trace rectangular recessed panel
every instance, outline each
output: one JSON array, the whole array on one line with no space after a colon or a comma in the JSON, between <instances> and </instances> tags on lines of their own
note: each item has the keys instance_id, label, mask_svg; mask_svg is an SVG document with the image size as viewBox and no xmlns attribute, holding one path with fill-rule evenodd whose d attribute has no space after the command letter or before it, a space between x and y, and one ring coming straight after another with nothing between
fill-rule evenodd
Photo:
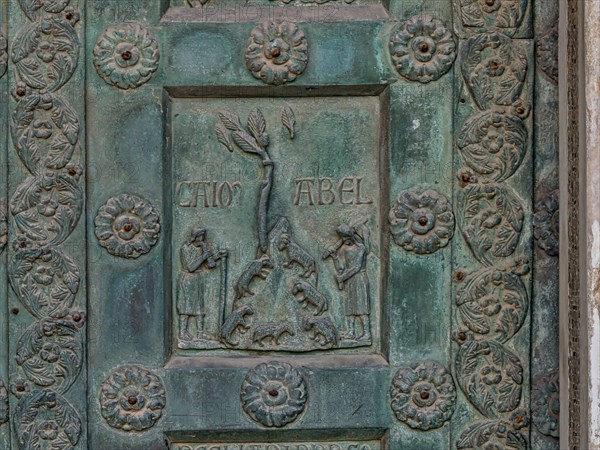
<instances>
[{"instance_id":1,"label":"rectangular recessed panel","mask_svg":"<svg viewBox=\"0 0 600 450\"><path fill-rule=\"evenodd\" d=\"M386 260L382 255L382 215L385 208L386 176L379 176L382 157L381 133L385 115L379 95L313 97L173 98L170 110L171 149L172 241L171 266L174 343L176 353L194 355L200 351L225 354L246 350L253 351L371 353L379 352L381 331L380 321Z\"/></svg>"}]
</instances>

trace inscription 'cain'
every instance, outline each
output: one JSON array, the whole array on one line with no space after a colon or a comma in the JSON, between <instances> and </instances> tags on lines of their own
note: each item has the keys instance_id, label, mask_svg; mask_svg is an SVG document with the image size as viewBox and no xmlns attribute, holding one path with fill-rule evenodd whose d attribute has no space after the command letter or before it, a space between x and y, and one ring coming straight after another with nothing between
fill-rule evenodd
<instances>
[{"instance_id":1,"label":"inscription 'cain'","mask_svg":"<svg viewBox=\"0 0 600 450\"><path fill-rule=\"evenodd\" d=\"M298 178L294 180L296 185L294 200L294 206L307 205L311 206L315 205L330 205L337 203L344 205L352 205L373 204L373 199L364 197L361 191L361 183L364 177L346 177L336 180L328 177L310 178Z\"/></svg>"},{"instance_id":2,"label":"inscription 'cain'","mask_svg":"<svg viewBox=\"0 0 600 450\"><path fill-rule=\"evenodd\" d=\"M177 184L177 193L178 203L180 207L222 207L226 208L231 206L235 202L239 205L242 187L241 181L225 181L221 182L212 180L202 180L198 181L185 181Z\"/></svg>"}]
</instances>

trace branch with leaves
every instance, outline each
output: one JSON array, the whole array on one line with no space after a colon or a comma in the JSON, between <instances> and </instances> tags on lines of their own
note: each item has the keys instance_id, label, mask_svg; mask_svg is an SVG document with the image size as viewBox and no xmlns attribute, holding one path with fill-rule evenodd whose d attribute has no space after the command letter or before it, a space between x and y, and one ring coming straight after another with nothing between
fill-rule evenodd
<instances>
[{"instance_id":1,"label":"branch with leaves","mask_svg":"<svg viewBox=\"0 0 600 450\"><path fill-rule=\"evenodd\" d=\"M250 112L247 121L247 126L243 126L238 116L227 110L222 110L218 113L220 121L216 125L216 135L219 142L232 153L235 146L247 153L259 155L265 168L261 188L258 211L258 225L260 253L265 254L268 249L267 216L268 210L268 203L273 183L274 163L271 159L267 148L270 142L269 136L266 130L266 122L262 112L256 108Z\"/></svg>"}]
</instances>

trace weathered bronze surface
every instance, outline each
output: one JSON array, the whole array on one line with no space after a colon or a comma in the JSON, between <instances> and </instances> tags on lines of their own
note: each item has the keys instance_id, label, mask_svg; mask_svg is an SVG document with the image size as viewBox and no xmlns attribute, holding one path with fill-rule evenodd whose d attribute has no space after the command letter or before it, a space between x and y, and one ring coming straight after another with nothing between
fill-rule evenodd
<instances>
[{"instance_id":1,"label":"weathered bronze surface","mask_svg":"<svg viewBox=\"0 0 600 450\"><path fill-rule=\"evenodd\" d=\"M152 0L52 1L10 0L1 4L0 69L0 126L9 138L0 143L0 276L7 281L0 290L2 357L0 368L0 449L336 450L523 448L558 449L557 253L556 44L555 17L542 13L533 21L533 1L271 0Z\"/></svg>"}]
</instances>

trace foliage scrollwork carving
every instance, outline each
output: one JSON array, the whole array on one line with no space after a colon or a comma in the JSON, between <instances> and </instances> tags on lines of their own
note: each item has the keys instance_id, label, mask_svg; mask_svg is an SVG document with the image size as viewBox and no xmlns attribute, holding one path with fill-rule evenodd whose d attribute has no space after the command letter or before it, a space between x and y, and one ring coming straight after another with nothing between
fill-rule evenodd
<instances>
[{"instance_id":1,"label":"foliage scrollwork carving","mask_svg":"<svg viewBox=\"0 0 600 450\"><path fill-rule=\"evenodd\" d=\"M0 78L2 78L7 71L8 55L8 47L6 39L0 31Z\"/></svg>"},{"instance_id":2,"label":"foliage scrollwork carving","mask_svg":"<svg viewBox=\"0 0 600 450\"><path fill-rule=\"evenodd\" d=\"M521 399L523 379L523 368L518 356L498 342L470 340L461 346L456 358L456 372L457 380L462 390L477 409L488 418L498 418L501 414L514 411L519 405Z\"/></svg>"},{"instance_id":3,"label":"foliage scrollwork carving","mask_svg":"<svg viewBox=\"0 0 600 450\"><path fill-rule=\"evenodd\" d=\"M478 33L480 32L493 30L502 32L508 36L513 36L522 23L525 17L528 5L528 0L455 0L459 6L461 20L464 27Z\"/></svg>"},{"instance_id":4,"label":"foliage scrollwork carving","mask_svg":"<svg viewBox=\"0 0 600 450\"><path fill-rule=\"evenodd\" d=\"M559 375L557 369L547 372L538 374L533 378L532 385L532 419L533 423L539 432L547 436L555 437L559 437L560 392L559 387Z\"/></svg>"},{"instance_id":5,"label":"foliage scrollwork carving","mask_svg":"<svg viewBox=\"0 0 600 450\"><path fill-rule=\"evenodd\" d=\"M517 196L511 189L504 185L491 183L469 185L460 192L458 198L458 203L460 211L459 220L461 230L475 257L484 265L491 266L499 259L506 258L514 253L521 235L524 219L524 212L521 200Z\"/></svg>"},{"instance_id":6,"label":"foliage scrollwork carving","mask_svg":"<svg viewBox=\"0 0 600 450\"><path fill-rule=\"evenodd\" d=\"M514 336L523 324L527 316L529 299L526 288L518 271L503 270L495 267L481 270L469 275L464 281L464 285L458 290L456 302L458 309L458 314L462 321L472 332L489 339L505 342ZM525 272L529 271L528 266Z\"/></svg>"},{"instance_id":7,"label":"foliage scrollwork carving","mask_svg":"<svg viewBox=\"0 0 600 450\"><path fill-rule=\"evenodd\" d=\"M496 105L503 106L513 105L519 98L524 88L528 67L527 57L523 50L512 40L506 35L496 32L477 34L467 40L461 50L462 60L462 71L464 80L476 103L481 110L489 109Z\"/></svg>"},{"instance_id":8,"label":"foliage scrollwork carving","mask_svg":"<svg viewBox=\"0 0 600 450\"><path fill-rule=\"evenodd\" d=\"M69 21L61 18L45 17L18 32L12 47L12 60L20 80L33 89L38 89L50 92L55 92L67 83L73 74L78 62L80 46L77 34Z\"/></svg>"}]
</instances>

